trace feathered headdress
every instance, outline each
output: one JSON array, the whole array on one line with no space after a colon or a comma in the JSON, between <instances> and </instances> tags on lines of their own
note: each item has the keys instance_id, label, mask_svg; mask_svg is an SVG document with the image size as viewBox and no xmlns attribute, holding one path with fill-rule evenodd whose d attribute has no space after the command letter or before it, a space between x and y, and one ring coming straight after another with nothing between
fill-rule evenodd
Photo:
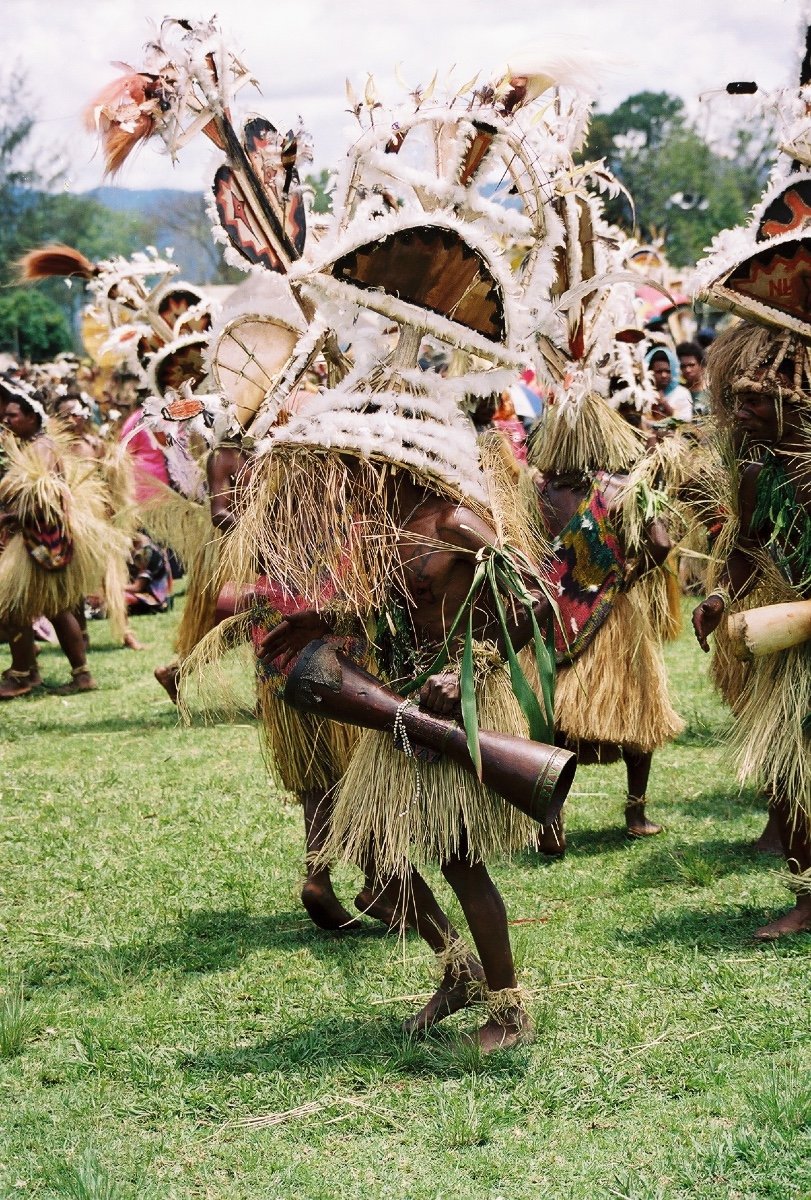
<instances>
[{"instance_id":1,"label":"feathered headdress","mask_svg":"<svg viewBox=\"0 0 811 1200\"><path fill-rule=\"evenodd\" d=\"M119 257L93 263L79 251L66 245L54 244L28 251L17 263L18 282L32 282L51 277L80 277L87 281L93 301L84 315L95 328L95 339L100 355L112 348L131 361L150 387L161 393L171 387L177 388L187 379L199 384L205 375L204 352L212 319L211 303L196 286L171 279L179 271L175 263L160 258L155 250L135 254L129 260Z\"/></svg>"}]
</instances>

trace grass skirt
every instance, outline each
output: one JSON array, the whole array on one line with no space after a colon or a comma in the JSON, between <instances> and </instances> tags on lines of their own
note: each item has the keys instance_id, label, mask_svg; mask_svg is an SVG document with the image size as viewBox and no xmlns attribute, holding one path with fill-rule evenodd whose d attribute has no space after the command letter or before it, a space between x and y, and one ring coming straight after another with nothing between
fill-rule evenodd
<instances>
[{"instance_id":1,"label":"grass skirt","mask_svg":"<svg viewBox=\"0 0 811 1200\"><path fill-rule=\"evenodd\" d=\"M361 865L373 845L377 871L382 879L404 874L409 864L437 863L464 852L471 861L506 855L525 846L537 835L537 824L447 758L431 762L410 758L396 748L391 734L368 730L362 732L348 768L341 782L333 816L330 838L322 856L324 861L341 860ZM500 662L480 672L477 688L480 728L527 737L527 724L512 691L507 671Z\"/></svg>"},{"instance_id":2,"label":"grass skirt","mask_svg":"<svg viewBox=\"0 0 811 1200\"><path fill-rule=\"evenodd\" d=\"M741 782L752 780L770 789L774 795L784 794L790 807L792 823L811 824L811 644L806 643L783 652L755 658L736 708L737 717L731 739Z\"/></svg>"},{"instance_id":3,"label":"grass skirt","mask_svg":"<svg viewBox=\"0 0 811 1200\"><path fill-rule=\"evenodd\" d=\"M275 684L260 680L258 687L258 715L261 727L266 761L270 773L287 791L298 795L310 789L325 792L334 787L347 769L360 732L357 728L331 721L293 709L277 696Z\"/></svg>"},{"instance_id":4,"label":"grass skirt","mask_svg":"<svg viewBox=\"0 0 811 1200\"><path fill-rule=\"evenodd\" d=\"M209 525L206 531L207 539L200 544L187 563L186 602L175 640L175 653L181 660L186 658L205 635L213 629L217 622L217 602L221 586L220 571L220 535Z\"/></svg>"},{"instance_id":5,"label":"grass skirt","mask_svg":"<svg viewBox=\"0 0 811 1200\"><path fill-rule=\"evenodd\" d=\"M56 441L51 457L39 453L36 444L9 447L10 465L3 479L1 500L23 521L35 517L56 523L68 533L73 549L71 561L59 570L48 570L39 565L28 551L21 532L11 537L0 558L0 617L16 625L28 625L40 615L51 617L80 604L85 596L100 592L115 566L116 577L122 579L129 550L129 538L110 523L107 489L94 466L63 452Z\"/></svg>"},{"instance_id":6,"label":"grass skirt","mask_svg":"<svg viewBox=\"0 0 811 1200\"><path fill-rule=\"evenodd\" d=\"M737 713L741 699L751 672L751 663L740 658L733 653L727 627L727 615L725 615L713 636L710 665L710 678L715 688L733 713ZM737 605L735 611L742 611Z\"/></svg>"},{"instance_id":7,"label":"grass skirt","mask_svg":"<svg viewBox=\"0 0 811 1200\"><path fill-rule=\"evenodd\" d=\"M684 723L672 707L663 660L643 595L636 586L628 593L619 594L610 615L588 647L572 665L558 671L555 694L555 725L570 744L579 741L613 743L647 753L659 749L684 729Z\"/></svg>"}]
</instances>

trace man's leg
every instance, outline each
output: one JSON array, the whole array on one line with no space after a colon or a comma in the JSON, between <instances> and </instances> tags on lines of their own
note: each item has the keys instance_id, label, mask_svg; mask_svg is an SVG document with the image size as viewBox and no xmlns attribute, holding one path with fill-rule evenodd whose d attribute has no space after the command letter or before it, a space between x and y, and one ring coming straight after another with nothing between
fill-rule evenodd
<instances>
[{"instance_id":1,"label":"man's leg","mask_svg":"<svg viewBox=\"0 0 811 1200\"><path fill-rule=\"evenodd\" d=\"M754 848L761 853L782 857L784 852L781 834L781 822L771 804L771 795L768 790L764 793L768 803L767 822L762 832L753 844Z\"/></svg>"},{"instance_id":2,"label":"man's leg","mask_svg":"<svg viewBox=\"0 0 811 1200\"><path fill-rule=\"evenodd\" d=\"M482 862L470 863L464 856L448 860L442 867L443 873L459 900L480 958L488 990L487 1002L490 1014L486 1022L477 1032L475 1039L483 1052L509 1048L531 1037L532 1025L519 993L510 943L506 910L501 896Z\"/></svg>"},{"instance_id":3,"label":"man's leg","mask_svg":"<svg viewBox=\"0 0 811 1200\"><path fill-rule=\"evenodd\" d=\"M64 695L95 690L97 686L88 667L84 634L75 613L70 610L64 610L51 619L61 647L70 664L72 676L71 682L55 690L56 694Z\"/></svg>"},{"instance_id":4,"label":"man's leg","mask_svg":"<svg viewBox=\"0 0 811 1200\"><path fill-rule=\"evenodd\" d=\"M626 831L629 837L636 838L655 835L662 832L662 827L651 822L646 815L646 792L653 756L651 752L642 753L625 746L621 750L626 767L628 791L625 808Z\"/></svg>"},{"instance_id":5,"label":"man's leg","mask_svg":"<svg viewBox=\"0 0 811 1200\"><path fill-rule=\"evenodd\" d=\"M415 869L410 868L407 874L390 879L384 886L377 885L377 898L383 906L394 914L394 921L414 928L436 955L443 972L438 988L421 1010L402 1024L403 1031L408 1034L420 1034L453 1013L481 1001L485 984L484 972L477 958L469 951L437 901L428 885Z\"/></svg>"},{"instance_id":6,"label":"man's leg","mask_svg":"<svg viewBox=\"0 0 811 1200\"><path fill-rule=\"evenodd\" d=\"M322 929L334 931L346 929L350 930L360 928L360 921L352 917L341 904L334 891L329 867L313 866L313 861L323 849L329 828L333 805L331 794L314 788L303 792L301 796L305 828L306 864L306 878L301 891L301 901L314 923Z\"/></svg>"},{"instance_id":7,"label":"man's leg","mask_svg":"<svg viewBox=\"0 0 811 1200\"><path fill-rule=\"evenodd\" d=\"M797 892L795 906L790 911L755 932L754 936L757 941L772 941L789 934L811 930L811 823L803 813L793 813L784 788L778 788L770 803L770 815L774 816L779 829L785 856L790 870L797 878Z\"/></svg>"},{"instance_id":8,"label":"man's leg","mask_svg":"<svg viewBox=\"0 0 811 1200\"><path fill-rule=\"evenodd\" d=\"M89 636L87 620L84 601L82 601L73 612L80 630L86 651L89 649Z\"/></svg>"},{"instance_id":9,"label":"man's leg","mask_svg":"<svg viewBox=\"0 0 811 1200\"><path fill-rule=\"evenodd\" d=\"M377 870L373 847L367 856L364 866L364 881L361 891L355 896L354 905L358 911L383 923L388 927L393 929L401 923L396 904L392 897L393 889L384 887Z\"/></svg>"},{"instance_id":10,"label":"man's leg","mask_svg":"<svg viewBox=\"0 0 811 1200\"><path fill-rule=\"evenodd\" d=\"M41 681L36 662L36 647L33 629L30 625L21 627L10 624L6 626L12 661L11 665L0 677L0 700L8 700L29 694Z\"/></svg>"}]
</instances>

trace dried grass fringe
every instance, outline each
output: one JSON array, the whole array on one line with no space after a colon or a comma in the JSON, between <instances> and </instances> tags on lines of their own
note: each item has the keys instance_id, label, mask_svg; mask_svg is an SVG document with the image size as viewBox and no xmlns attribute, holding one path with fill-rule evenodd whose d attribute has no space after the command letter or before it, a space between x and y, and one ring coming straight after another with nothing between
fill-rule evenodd
<instances>
[{"instance_id":1,"label":"dried grass fringe","mask_svg":"<svg viewBox=\"0 0 811 1200\"><path fill-rule=\"evenodd\" d=\"M521 987L514 988L506 988L493 991L488 990L484 993L484 997L488 1017L500 1024L506 1024L513 1020L516 1009L526 1011L526 993Z\"/></svg>"},{"instance_id":2,"label":"dried grass fringe","mask_svg":"<svg viewBox=\"0 0 811 1200\"><path fill-rule=\"evenodd\" d=\"M749 674L736 705L736 720L730 738L741 782L752 780L778 794L784 794L790 806L792 822L811 822L811 736L808 725L811 708L811 644L806 643L788 650L754 659Z\"/></svg>"},{"instance_id":3,"label":"dried grass fringe","mask_svg":"<svg viewBox=\"0 0 811 1200\"><path fill-rule=\"evenodd\" d=\"M533 426L527 442L528 463L543 473L593 472L601 469L612 474L627 471L636 464L644 452L644 440L629 424L596 393L587 393L577 407L563 402L547 406L542 417Z\"/></svg>"},{"instance_id":4,"label":"dried grass fringe","mask_svg":"<svg viewBox=\"0 0 811 1200\"><path fill-rule=\"evenodd\" d=\"M811 895L811 867L803 872L784 878L784 881L789 890L798 896L807 896Z\"/></svg>"},{"instance_id":5,"label":"dried grass fringe","mask_svg":"<svg viewBox=\"0 0 811 1200\"><path fill-rule=\"evenodd\" d=\"M163 545L170 545L188 571L204 547L213 540L214 534L208 506L194 502L155 480L155 495L149 502L138 506L135 511L137 523L142 526L153 540Z\"/></svg>"},{"instance_id":6,"label":"dried grass fringe","mask_svg":"<svg viewBox=\"0 0 811 1200\"><path fill-rule=\"evenodd\" d=\"M285 587L316 607L323 607L325 597L339 596L345 610L361 615L381 606L392 584L398 530L387 511L386 483L394 468L355 459L350 466L336 454L316 453L307 448L298 452L272 452L257 460L239 502L236 527L226 542L224 565L228 578L239 584L254 581L261 562L263 573L284 582Z\"/></svg>"},{"instance_id":7,"label":"dried grass fringe","mask_svg":"<svg viewBox=\"0 0 811 1200\"><path fill-rule=\"evenodd\" d=\"M0 613L15 624L28 624L42 614L49 617L80 604L85 596L101 592L111 571L120 579L125 572L130 540L110 523L108 493L95 465L67 454L58 458L58 470L54 466L53 459L43 456L36 443L19 445L9 438L4 447L8 452L9 466L0 486L0 499L23 521L39 517L47 521L62 524L70 535L73 545L73 558L66 568L50 572L36 564L26 549L21 533L11 538L0 559ZM53 440L59 455L65 444L57 439Z\"/></svg>"},{"instance_id":8,"label":"dried grass fringe","mask_svg":"<svg viewBox=\"0 0 811 1200\"><path fill-rule=\"evenodd\" d=\"M323 719L314 714L298 712L278 697L273 687L259 682L257 713L260 723L265 761L270 775L288 791L300 797L304 791L314 789L326 792L334 787L347 769L361 732L355 727Z\"/></svg>"},{"instance_id":9,"label":"dried grass fringe","mask_svg":"<svg viewBox=\"0 0 811 1200\"><path fill-rule=\"evenodd\" d=\"M675 545L686 535L688 520L684 507L678 500L678 493L693 470L694 448L682 437L674 436L659 442L634 465L612 506L616 513L623 532L623 540L629 554L637 554L646 542L648 520L646 499L650 493L663 493L668 503L658 513Z\"/></svg>"},{"instance_id":10,"label":"dried grass fringe","mask_svg":"<svg viewBox=\"0 0 811 1200\"><path fill-rule=\"evenodd\" d=\"M253 705L254 678L255 672L251 637L252 615L250 611L242 611L222 621L202 637L179 663L178 710L182 721L189 725L196 716L205 722L211 720L234 721Z\"/></svg>"},{"instance_id":11,"label":"dried grass fringe","mask_svg":"<svg viewBox=\"0 0 811 1200\"><path fill-rule=\"evenodd\" d=\"M200 546L188 566L185 608L175 637L175 653L183 661L208 632L215 627L217 612L217 602L222 584L220 568L220 553L221 535L212 529L209 523L209 539Z\"/></svg>"},{"instance_id":12,"label":"dried grass fringe","mask_svg":"<svg viewBox=\"0 0 811 1200\"><path fill-rule=\"evenodd\" d=\"M297 794L310 789L328 790L334 786L346 770L360 732L354 727L324 720L313 714L303 714L289 707L276 694L274 685L257 678L251 638L253 615L248 610L226 619L203 636L180 662L179 710L184 723L190 723L195 714L205 719L235 720L246 708L246 680L250 677L250 686L256 690L256 714L259 718L263 752L269 773L287 791Z\"/></svg>"},{"instance_id":13,"label":"dried grass fringe","mask_svg":"<svg viewBox=\"0 0 811 1200\"><path fill-rule=\"evenodd\" d=\"M537 824L448 759L432 763L417 762L396 748L391 734L368 730L361 733L355 753L340 784L327 846L319 857L320 862L347 861L362 866L373 843L379 878L404 877L410 864L438 863L461 853L464 834L470 859L490 860L525 847L537 833ZM502 663L477 678L480 727L526 737L528 728ZM421 781L417 790L417 770Z\"/></svg>"},{"instance_id":14,"label":"dried grass fringe","mask_svg":"<svg viewBox=\"0 0 811 1200\"><path fill-rule=\"evenodd\" d=\"M591 643L572 665L558 672L555 694L555 725L570 741L607 742L632 747L644 753L659 749L684 729L684 723L671 704L666 672L645 599L638 585L629 593L618 595L611 613Z\"/></svg>"},{"instance_id":15,"label":"dried grass fringe","mask_svg":"<svg viewBox=\"0 0 811 1200\"><path fill-rule=\"evenodd\" d=\"M51 524L69 525L72 496L65 470L70 464L70 443L64 434L22 442L11 436L3 438L3 453L6 460L6 469L0 481L0 504L15 514L22 524L39 520ZM83 470L77 478L93 473L94 467L82 459Z\"/></svg>"},{"instance_id":16,"label":"dried grass fringe","mask_svg":"<svg viewBox=\"0 0 811 1200\"><path fill-rule=\"evenodd\" d=\"M479 437L478 442L480 458L487 486L492 521L498 543L520 550L533 562L540 564L551 554L551 544L544 528L537 518L537 501L531 473L517 462L505 437L498 431L489 431Z\"/></svg>"},{"instance_id":17,"label":"dried grass fringe","mask_svg":"<svg viewBox=\"0 0 811 1200\"><path fill-rule=\"evenodd\" d=\"M709 671L712 684L733 713L737 714L752 668L752 661L740 658L734 653L728 631L728 620L733 613L745 611L770 603L768 597L773 590L761 582L745 597L736 601L722 619L712 638ZM711 593L718 576L717 564L714 564L708 579L707 595Z\"/></svg>"},{"instance_id":18,"label":"dried grass fringe","mask_svg":"<svg viewBox=\"0 0 811 1200\"><path fill-rule=\"evenodd\" d=\"M108 561L104 579L103 588L106 616L109 623L111 636L114 641L122 644L128 627L128 616L125 592L130 579L126 562L121 555L113 555Z\"/></svg>"},{"instance_id":19,"label":"dried grass fringe","mask_svg":"<svg viewBox=\"0 0 811 1200\"><path fill-rule=\"evenodd\" d=\"M655 640L660 643L676 641L680 635L683 625L680 582L678 576L678 556L673 550L663 565L648 572L633 584L630 594L639 604L640 610L646 611Z\"/></svg>"},{"instance_id":20,"label":"dried grass fringe","mask_svg":"<svg viewBox=\"0 0 811 1200\"><path fill-rule=\"evenodd\" d=\"M113 520L117 527L132 535L137 530L137 514L133 512L134 498L134 475L132 459L124 444L120 443L106 444L104 454L99 464L100 471L108 492Z\"/></svg>"},{"instance_id":21,"label":"dried grass fringe","mask_svg":"<svg viewBox=\"0 0 811 1200\"><path fill-rule=\"evenodd\" d=\"M437 973L440 980L449 969L454 980L458 980L463 970L469 963L472 953L470 948L463 938L458 936L448 939L444 948L436 954L437 966Z\"/></svg>"}]
</instances>

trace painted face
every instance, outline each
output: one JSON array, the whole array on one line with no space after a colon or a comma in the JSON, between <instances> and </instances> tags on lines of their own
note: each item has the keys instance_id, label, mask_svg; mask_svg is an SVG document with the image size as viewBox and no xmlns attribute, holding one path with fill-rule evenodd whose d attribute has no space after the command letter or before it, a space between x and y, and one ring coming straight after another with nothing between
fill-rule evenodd
<instances>
[{"instance_id":1,"label":"painted face","mask_svg":"<svg viewBox=\"0 0 811 1200\"><path fill-rule=\"evenodd\" d=\"M698 390L702 385L702 378L703 370L702 366L694 356L685 356L680 359L681 371L687 387L692 390Z\"/></svg>"},{"instance_id":2,"label":"painted face","mask_svg":"<svg viewBox=\"0 0 811 1200\"><path fill-rule=\"evenodd\" d=\"M40 417L34 412L24 407L18 402L11 399L6 405L3 421L13 434L23 440L28 440L34 437L40 429L41 423Z\"/></svg>"}]
</instances>

